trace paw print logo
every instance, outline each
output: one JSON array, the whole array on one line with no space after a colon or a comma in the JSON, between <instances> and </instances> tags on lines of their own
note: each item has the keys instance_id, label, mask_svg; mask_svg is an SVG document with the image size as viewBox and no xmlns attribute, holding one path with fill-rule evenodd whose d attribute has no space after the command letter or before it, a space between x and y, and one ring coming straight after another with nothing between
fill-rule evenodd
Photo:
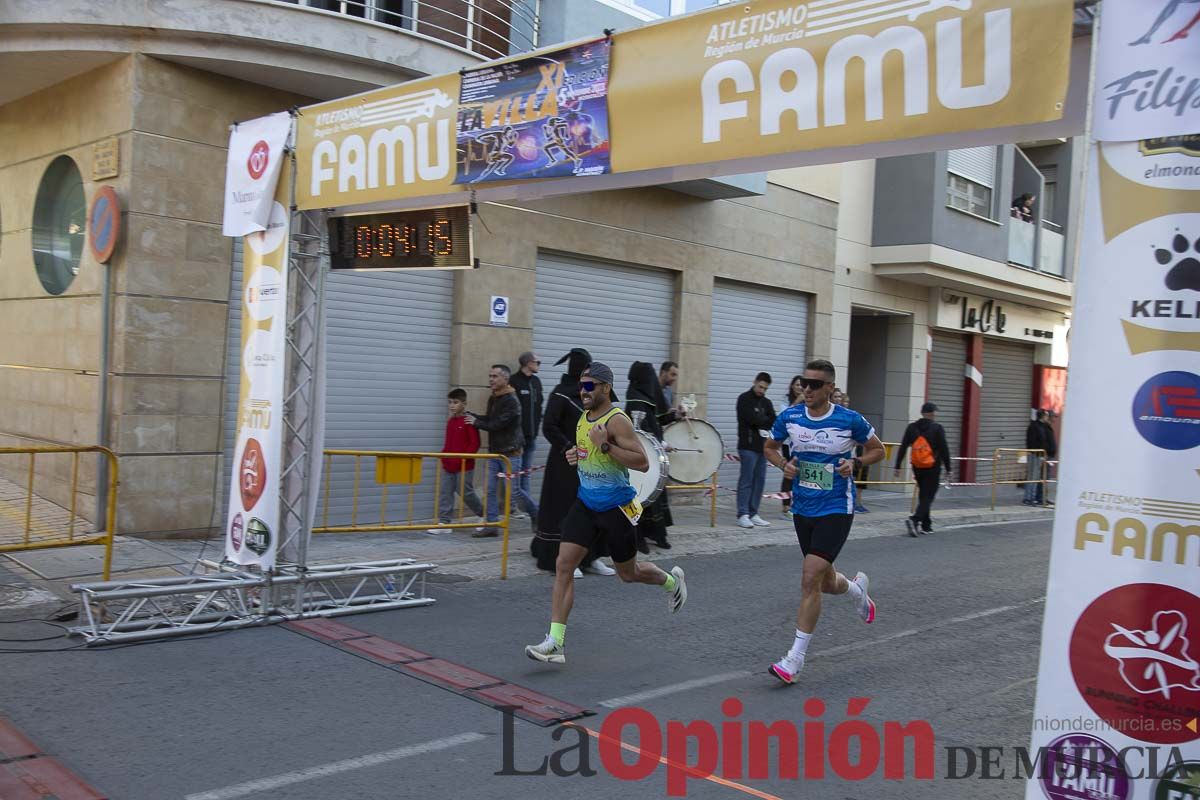
<instances>
[{"instance_id":1,"label":"paw print logo","mask_svg":"<svg viewBox=\"0 0 1200 800\"><path fill-rule=\"evenodd\" d=\"M1168 289L1175 290L1191 289L1200 292L1200 259L1194 254L1200 254L1200 238L1190 245L1188 238L1176 232L1169 249L1164 247L1154 249L1154 257L1159 264L1165 266L1174 262L1165 279L1165 283Z\"/></svg>"}]
</instances>

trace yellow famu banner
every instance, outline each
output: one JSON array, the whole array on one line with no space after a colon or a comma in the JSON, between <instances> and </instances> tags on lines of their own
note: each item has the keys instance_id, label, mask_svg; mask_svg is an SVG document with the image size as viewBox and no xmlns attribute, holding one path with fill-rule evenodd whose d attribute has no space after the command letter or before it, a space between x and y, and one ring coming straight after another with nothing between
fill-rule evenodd
<instances>
[{"instance_id":1,"label":"yellow famu banner","mask_svg":"<svg viewBox=\"0 0 1200 800\"><path fill-rule=\"evenodd\" d=\"M614 171L621 172L879 142L1048 121L1060 118L1068 84L1072 20L1071 0L941 0L864 3L859 0L816 0L808 3L764 0L720 6L716 10L621 34L613 48L609 97Z\"/></svg>"},{"instance_id":2,"label":"yellow famu banner","mask_svg":"<svg viewBox=\"0 0 1200 800\"><path fill-rule=\"evenodd\" d=\"M302 209L352 205L462 191L464 187L454 184L456 141L455 126L461 77L455 73L394 86L301 109L297 121L297 206Z\"/></svg>"},{"instance_id":3,"label":"yellow famu banner","mask_svg":"<svg viewBox=\"0 0 1200 800\"><path fill-rule=\"evenodd\" d=\"M607 98L614 174L739 160L742 172L749 158L1041 123L1061 118L1067 93L1073 12L1071 0L815 0L807 3L774 0L729 4L613 36ZM300 109L297 134L297 203L300 208L340 208L462 193L465 186L454 184L460 76L456 73L415 81ZM605 189L605 177L595 176L586 185Z\"/></svg>"}]
</instances>

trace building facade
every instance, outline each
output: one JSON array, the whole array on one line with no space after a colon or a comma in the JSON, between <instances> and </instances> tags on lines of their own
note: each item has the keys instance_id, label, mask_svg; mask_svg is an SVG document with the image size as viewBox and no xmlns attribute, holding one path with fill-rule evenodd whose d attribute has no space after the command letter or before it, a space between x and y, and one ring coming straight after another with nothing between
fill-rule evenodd
<instances>
[{"instance_id":1,"label":"building facade","mask_svg":"<svg viewBox=\"0 0 1200 800\"><path fill-rule=\"evenodd\" d=\"M239 120L464 66L552 42L540 30L568 39L643 23L646 16L612 3L543 2L539 19L523 3L446 0L440 3L238 0L149 4L131 1L44 3L11 2L0 65L17 78L0 94L0 309L0 441L7 445L104 444L118 452L121 474L118 532L149 535L207 534L222 522L234 424L241 293L241 244L220 234L227 128ZM543 357L547 385L558 380L552 362L574 345L586 347L623 377L632 360L680 362L679 394L695 394L700 410L733 439L733 402L761 369L789 376L809 357L830 355L837 204L795 185L771 183L760 175L481 207L475 240L481 267L470 272L332 275L328 281L327 447L423 450L440 448L445 392L464 385L475 409L484 404L487 368L533 348ZM114 187L124 207L119 247L108 265L97 264L85 247L87 204L101 185ZM37 494L62 503L70 492L69 476L48 465L36 477ZM510 298L509 325L489 324L491 296ZM99 470L85 463L80 484L94 493ZM9 480L20 475L14 461L0 466ZM335 481L333 514L343 513Z\"/></svg>"}]
</instances>

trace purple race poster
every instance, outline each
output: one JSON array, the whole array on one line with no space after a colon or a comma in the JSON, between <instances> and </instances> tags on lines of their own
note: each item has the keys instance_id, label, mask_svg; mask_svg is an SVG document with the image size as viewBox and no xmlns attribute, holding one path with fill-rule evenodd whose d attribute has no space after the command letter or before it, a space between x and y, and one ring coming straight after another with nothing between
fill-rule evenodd
<instances>
[{"instance_id":1,"label":"purple race poster","mask_svg":"<svg viewBox=\"0 0 1200 800\"><path fill-rule=\"evenodd\" d=\"M462 74L457 129L457 171L455 183L463 184L522 179L599 175L610 172L610 143L607 108L607 93L611 40L600 39L561 50L468 71Z\"/></svg>"}]
</instances>

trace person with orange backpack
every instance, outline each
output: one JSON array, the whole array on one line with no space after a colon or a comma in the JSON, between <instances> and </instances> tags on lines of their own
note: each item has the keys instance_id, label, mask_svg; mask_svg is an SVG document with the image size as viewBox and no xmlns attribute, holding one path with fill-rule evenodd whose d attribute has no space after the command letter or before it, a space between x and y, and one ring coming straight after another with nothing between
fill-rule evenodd
<instances>
[{"instance_id":1,"label":"person with orange backpack","mask_svg":"<svg viewBox=\"0 0 1200 800\"><path fill-rule=\"evenodd\" d=\"M898 451L895 463L895 474L899 475L906 451L911 449L910 462L915 480L918 486L918 504L915 513L904 521L911 537L932 533L930 511L939 487L941 469L943 465L949 475L952 467L949 449L943 427L934 421L937 410L936 404L926 402L921 409L921 418L908 425Z\"/></svg>"}]
</instances>

